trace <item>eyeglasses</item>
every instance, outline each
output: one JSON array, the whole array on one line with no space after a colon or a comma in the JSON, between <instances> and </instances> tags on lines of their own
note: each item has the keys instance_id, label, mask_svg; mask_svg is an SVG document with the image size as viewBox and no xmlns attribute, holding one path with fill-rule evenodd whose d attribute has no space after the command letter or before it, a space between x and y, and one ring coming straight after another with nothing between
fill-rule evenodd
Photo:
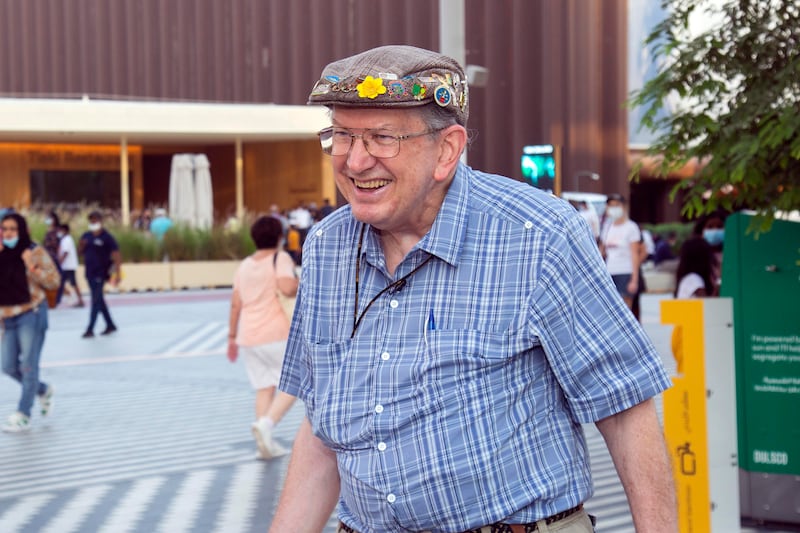
<instances>
[{"instance_id":1,"label":"eyeglasses","mask_svg":"<svg viewBox=\"0 0 800 533\"><path fill-rule=\"evenodd\" d=\"M325 154L337 156L348 154L352 147L355 138L361 139L367 152L372 156L378 158L392 158L398 155L400 148L400 141L436 133L445 128L440 128L407 135L394 135L381 130L366 130L359 134L353 133L349 130L341 128L329 127L321 130L318 134L322 150Z\"/></svg>"}]
</instances>

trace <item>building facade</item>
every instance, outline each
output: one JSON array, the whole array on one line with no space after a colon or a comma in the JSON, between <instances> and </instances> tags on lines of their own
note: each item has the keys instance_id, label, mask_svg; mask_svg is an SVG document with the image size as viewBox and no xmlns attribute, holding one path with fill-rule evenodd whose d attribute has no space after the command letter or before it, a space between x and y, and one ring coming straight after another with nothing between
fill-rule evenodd
<instances>
[{"instance_id":1,"label":"building facade","mask_svg":"<svg viewBox=\"0 0 800 533\"><path fill-rule=\"evenodd\" d=\"M51 200L54 194L43 192L41 182L56 190L60 179L80 179L83 172L97 172L95 180L111 179L115 170L127 175L119 181L134 209L167 202L170 156L180 152L206 152L211 162L217 216L237 210L237 194L245 209L258 212L275 202L285 208L335 195L332 178L313 134L326 123L323 115L309 116L302 106L325 63L379 45L399 42L439 50L440 24L447 21L453 1L400 0L391 2L371 0L170 0L0 0L0 197L0 204L25 204ZM626 100L627 0L464 0L464 63L488 68L488 82L471 90L469 165L522 180L520 161L524 145L551 144L561 147L561 185L564 190L630 193ZM60 125L57 111L31 125L21 116L13 128L4 118L20 105L35 106L41 98L54 105L139 105L143 111L115 111L118 121L87 129L81 123ZM167 116L172 129L154 120L153 132L141 124L128 128L132 116ZM226 127L224 109L252 109L252 124L243 119ZM176 108L192 104L201 118L183 123ZM266 107L285 109L284 119L261 113ZM599 181L581 179L588 173L600 174ZM106 194L113 198L118 190L111 186ZM205 131L204 113L212 116Z\"/></svg>"}]
</instances>

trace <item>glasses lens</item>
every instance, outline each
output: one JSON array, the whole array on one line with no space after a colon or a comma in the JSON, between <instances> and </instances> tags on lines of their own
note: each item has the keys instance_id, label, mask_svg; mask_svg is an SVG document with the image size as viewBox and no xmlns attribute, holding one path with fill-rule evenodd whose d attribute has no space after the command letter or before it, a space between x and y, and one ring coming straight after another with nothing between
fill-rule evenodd
<instances>
[{"instance_id":1,"label":"glasses lens","mask_svg":"<svg viewBox=\"0 0 800 533\"><path fill-rule=\"evenodd\" d=\"M332 155L333 135L333 128L327 128L322 130L318 134L322 151L328 155Z\"/></svg>"},{"instance_id":2,"label":"glasses lens","mask_svg":"<svg viewBox=\"0 0 800 533\"><path fill-rule=\"evenodd\" d=\"M399 152L399 147L400 141L396 136L378 131L365 131L362 138L366 146L367 151L374 157L379 158L391 158L396 156Z\"/></svg>"}]
</instances>

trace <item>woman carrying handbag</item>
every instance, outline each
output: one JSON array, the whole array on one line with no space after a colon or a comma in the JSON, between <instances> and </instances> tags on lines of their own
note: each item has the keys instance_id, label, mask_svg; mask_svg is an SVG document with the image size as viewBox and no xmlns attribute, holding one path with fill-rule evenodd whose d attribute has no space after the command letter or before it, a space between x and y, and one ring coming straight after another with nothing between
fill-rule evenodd
<instances>
[{"instance_id":1,"label":"woman carrying handbag","mask_svg":"<svg viewBox=\"0 0 800 533\"><path fill-rule=\"evenodd\" d=\"M60 286L60 277L57 267L43 247L32 243L25 218L17 213L4 215L0 224L2 231L2 243L0 247L0 316L2 320L3 331L1 348L3 372L21 385L21 394L16 411L10 415L2 429L7 432L21 432L29 429L32 408L35 397L39 399L41 415L46 416L52 411L53 387L39 380L39 362L48 323L48 304L45 290L52 291Z\"/></svg>"}]
</instances>

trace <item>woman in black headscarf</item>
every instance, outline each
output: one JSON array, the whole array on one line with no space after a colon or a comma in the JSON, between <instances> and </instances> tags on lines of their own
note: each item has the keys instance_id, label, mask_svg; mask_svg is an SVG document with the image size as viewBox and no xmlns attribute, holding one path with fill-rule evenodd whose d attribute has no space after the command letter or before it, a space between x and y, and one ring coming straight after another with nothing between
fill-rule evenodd
<instances>
[{"instance_id":1,"label":"woman in black headscarf","mask_svg":"<svg viewBox=\"0 0 800 533\"><path fill-rule=\"evenodd\" d=\"M0 317L3 329L2 343L0 347L3 372L21 384L22 390L17 410L11 414L2 429L8 433L28 430L34 396L39 396L42 415L47 415L52 405L53 388L39 380L39 360L47 327L47 301L44 289L53 290L59 286L60 278L57 268L45 249L32 242L25 218L16 213L4 215L0 224L2 239L0 246Z\"/></svg>"}]
</instances>

